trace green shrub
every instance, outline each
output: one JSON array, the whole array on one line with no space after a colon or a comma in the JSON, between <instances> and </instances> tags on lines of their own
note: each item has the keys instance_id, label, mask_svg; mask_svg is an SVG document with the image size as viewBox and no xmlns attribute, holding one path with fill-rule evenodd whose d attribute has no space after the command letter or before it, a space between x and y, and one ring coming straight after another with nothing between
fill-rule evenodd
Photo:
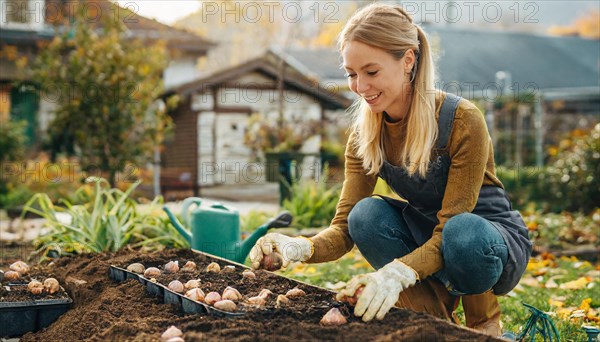
<instances>
[{"instance_id":1,"label":"green shrub","mask_svg":"<svg viewBox=\"0 0 600 342\"><path fill-rule=\"evenodd\" d=\"M555 157L542 176L542 182L547 183L548 197L552 204L552 211L581 211L588 213L595 209L600 201L600 124L596 124L589 134L582 134L577 131L573 132L570 138L562 141Z\"/></svg>"},{"instance_id":2,"label":"green shrub","mask_svg":"<svg viewBox=\"0 0 600 342\"><path fill-rule=\"evenodd\" d=\"M37 253L44 258L50 253L57 255L65 255L87 253L114 252L129 244L147 247L165 245L176 247L188 247L187 242L167 224L165 216L159 210L163 198L157 197L149 206L148 213L138 213L137 204L130 196L131 192L139 185L139 181L135 183L125 191L109 187L107 180L100 178L91 177L85 182L94 183L94 189L91 196L87 197L89 190L86 184L76 191L81 199L90 199L79 205L74 205L65 199L60 201L65 207L55 206L49 196L44 193L37 193L26 203L22 216L29 212L37 214L46 219L45 227L49 228L48 234L40 236L34 243Z\"/></svg>"},{"instance_id":3,"label":"green shrub","mask_svg":"<svg viewBox=\"0 0 600 342\"><path fill-rule=\"evenodd\" d=\"M518 210L532 210L548 207L547 193L542 176L545 172L545 168L533 167L518 167L510 168L505 166L501 166L496 168L496 174L502 183L511 201L514 208Z\"/></svg>"},{"instance_id":4,"label":"green shrub","mask_svg":"<svg viewBox=\"0 0 600 342\"><path fill-rule=\"evenodd\" d=\"M18 202L19 196L11 196L10 192L14 189L18 187L16 180L8 176L8 172L4 168L6 163L18 161L24 157L26 140L25 129L27 125L27 121L13 121L0 119L0 167L2 167L2 172L0 175L0 208L6 208L14 206L14 202Z\"/></svg>"},{"instance_id":5,"label":"green shrub","mask_svg":"<svg viewBox=\"0 0 600 342\"><path fill-rule=\"evenodd\" d=\"M327 180L328 169L326 166L320 178L313 180L302 180L293 182L289 189L291 195L290 199L285 199L282 204L283 208L287 210L293 215L294 219L292 223L293 227L303 228L320 227L328 226L335 215L337 203L340 195L341 186L337 184L330 186Z\"/></svg>"},{"instance_id":6,"label":"green shrub","mask_svg":"<svg viewBox=\"0 0 600 342\"><path fill-rule=\"evenodd\" d=\"M25 204L34 194L27 186L22 185L17 182L10 182L7 184L5 184L5 192L0 190L0 208L13 208L21 206Z\"/></svg>"}]
</instances>

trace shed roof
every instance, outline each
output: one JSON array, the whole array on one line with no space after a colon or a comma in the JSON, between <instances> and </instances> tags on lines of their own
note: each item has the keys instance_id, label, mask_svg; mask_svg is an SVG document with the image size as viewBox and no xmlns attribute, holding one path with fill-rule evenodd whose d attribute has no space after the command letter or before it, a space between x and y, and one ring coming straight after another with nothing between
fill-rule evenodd
<instances>
[{"instance_id":1,"label":"shed roof","mask_svg":"<svg viewBox=\"0 0 600 342\"><path fill-rule=\"evenodd\" d=\"M271 52L267 52L266 54L236 66L222 70L197 80L178 87L172 91L184 96L188 96L194 93L203 92L209 89L214 89L223 86L227 86L227 81L232 81L246 74L253 72L257 72L262 74L273 80L273 86L276 86L280 69L279 60L279 56ZM324 88L318 81L309 77L296 69L286 62L283 80L284 86L312 96L322 103L325 109L345 109L353 102L336 89Z\"/></svg>"}]
</instances>

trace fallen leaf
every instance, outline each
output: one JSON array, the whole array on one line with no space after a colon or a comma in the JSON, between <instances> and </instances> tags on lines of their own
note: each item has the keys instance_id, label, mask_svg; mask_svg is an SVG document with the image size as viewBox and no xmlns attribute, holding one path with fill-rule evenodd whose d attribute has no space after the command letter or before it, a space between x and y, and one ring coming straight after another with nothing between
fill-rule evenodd
<instances>
[{"instance_id":1,"label":"fallen leaf","mask_svg":"<svg viewBox=\"0 0 600 342\"><path fill-rule=\"evenodd\" d=\"M600 270L591 270L587 272L586 271L585 276L589 277L593 279L600 279Z\"/></svg>"},{"instance_id":2,"label":"fallen leaf","mask_svg":"<svg viewBox=\"0 0 600 342\"><path fill-rule=\"evenodd\" d=\"M561 256L560 260L570 262L576 262L580 260L577 257L573 256L570 257L566 256Z\"/></svg>"},{"instance_id":3,"label":"fallen leaf","mask_svg":"<svg viewBox=\"0 0 600 342\"><path fill-rule=\"evenodd\" d=\"M520 284L521 284L532 287L539 287L540 285L539 281L537 279L530 276L528 276L521 279Z\"/></svg>"},{"instance_id":4,"label":"fallen leaf","mask_svg":"<svg viewBox=\"0 0 600 342\"><path fill-rule=\"evenodd\" d=\"M553 288L557 288L558 286L558 285L553 279L549 279L545 284L544 287L547 288L551 289Z\"/></svg>"},{"instance_id":5,"label":"fallen leaf","mask_svg":"<svg viewBox=\"0 0 600 342\"><path fill-rule=\"evenodd\" d=\"M552 254L547 252L543 252L541 255L542 259L545 260L554 260L555 258L556 257Z\"/></svg>"},{"instance_id":6,"label":"fallen leaf","mask_svg":"<svg viewBox=\"0 0 600 342\"><path fill-rule=\"evenodd\" d=\"M561 289L567 289L576 290L583 289L590 281L588 277L581 277L576 280L561 284L559 287Z\"/></svg>"},{"instance_id":7,"label":"fallen leaf","mask_svg":"<svg viewBox=\"0 0 600 342\"><path fill-rule=\"evenodd\" d=\"M353 268L358 269L362 268L367 269L371 267L369 263L366 261L361 261L352 265Z\"/></svg>"},{"instance_id":8,"label":"fallen leaf","mask_svg":"<svg viewBox=\"0 0 600 342\"><path fill-rule=\"evenodd\" d=\"M313 274L316 273L317 269L316 271L316 268L311 266L312 267L308 267L305 272L305 273L309 274Z\"/></svg>"},{"instance_id":9,"label":"fallen leaf","mask_svg":"<svg viewBox=\"0 0 600 342\"><path fill-rule=\"evenodd\" d=\"M548 301L548 303L552 306L554 306L558 308L562 308L564 306L564 302L550 298Z\"/></svg>"},{"instance_id":10,"label":"fallen leaf","mask_svg":"<svg viewBox=\"0 0 600 342\"><path fill-rule=\"evenodd\" d=\"M572 312L573 312L573 308L560 308L556 310L556 315L562 319L567 319Z\"/></svg>"},{"instance_id":11,"label":"fallen leaf","mask_svg":"<svg viewBox=\"0 0 600 342\"><path fill-rule=\"evenodd\" d=\"M576 318L581 318L586 317L585 311L583 310L575 310L569 315L569 319Z\"/></svg>"},{"instance_id":12,"label":"fallen leaf","mask_svg":"<svg viewBox=\"0 0 600 342\"><path fill-rule=\"evenodd\" d=\"M551 267L555 267L555 265L554 261L549 259L541 260L534 258L529 261L526 269L531 272L535 272L541 269Z\"/></svg>"},{"instance_id":13,"label":"fallen leaf","mask_svg":"<svg viewBox=\"0 0 600 342\"><path fill-rule=\"evenodd\" d=\"M579 309L587 311L591 308L590 304L592 300L591 298L586 298L584 299L583 299L579 307Z\"/></svg>"},{"instance_id":14,"label":"fallen leaf","mask_svg":"<svg viewBox=\"0 0 600 342\"><path fill-rule=\"evenodd\" d=\"M587 313L587 319L596 322L600 322L600 317L598 317L598 311L594 310L595 309L590 309Z\"/></svg>"},{"instance_id":15,"label":"fallen leaf","mask_svg":"<svg viewBox=\"0 0 600 342\"><path fill-rule=\"evenodd\" d=\"M575 262L573 265L574 268L577 269L584 267L589 267L589 268L593 267L591 263L587 261L581 261L579 262Z\"/></svg>"}]
</instances>

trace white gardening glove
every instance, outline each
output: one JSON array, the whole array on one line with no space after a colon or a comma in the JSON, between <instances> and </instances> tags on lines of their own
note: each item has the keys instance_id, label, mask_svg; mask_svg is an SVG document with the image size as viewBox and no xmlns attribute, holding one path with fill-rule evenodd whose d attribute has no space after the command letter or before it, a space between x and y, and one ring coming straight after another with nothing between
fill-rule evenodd
<instances>
[{"instance_id":1,"label":"white gardening glove","mask_svg":"<svg viewBox=\"0 0 600 342\"><path fill-rule=\"evenodd\" d=\"M314 245L308 238L302 237L291 237L278 233L269 233L259 239L251 250L249 257L252 264L252 268L256 269L260 268L260 263L264 256L264 255L268 255L275 251L281 254L283 260L282 265L283 268L287 267L291 262L303 262L309 259L312 255L314 251Z\"/></svg>"},{"instance_id":2,"label":"white gardening glove","mask_svg":"<svg viewBox=\"0 0 600 342\"><path fill-rule=\"evenodd\" d=\"M418 279L418 275L415 270L398 260L394 260L375 272L355 276L351 280L340 292L343 296L353 297L358 289L364 286L362 293L358 296L358 300L353 313L358 317L362 316L362 320L366 322L371 320L375 317L381 321L398 300L400 293L407 288L415 284Z\"/></svg>"}]
</instances>

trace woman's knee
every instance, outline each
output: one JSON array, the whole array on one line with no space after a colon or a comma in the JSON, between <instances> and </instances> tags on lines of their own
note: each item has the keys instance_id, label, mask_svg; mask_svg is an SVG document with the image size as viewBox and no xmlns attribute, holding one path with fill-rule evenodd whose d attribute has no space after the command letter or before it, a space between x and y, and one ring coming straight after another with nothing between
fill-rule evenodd
<instances>
[{"instance_id":1,"label":"woman's knee","mask_svg":"<svg viewBox=\"0 0 600 342\"><path fill-rule=\"evenodd\" d=\"M496 230L487 220L477 215L470 213L463 213L450 218L446 223L442 232L442 236L444 248L451 250L470 250L475 247L482 246L496 241L503 242L501 235Z\"/></svg>"},{"instance_id":2,"label":"woman's knee","mask_svg":"<svg viewBox=\"0 0 600 342\"><path fill-rule=\"evenodd\" d=\"M472 294L486 291L494 285L499 278L508 257L508 249L501 235L492 224L483 218L473 214L465 213L451 218L444 227L442 235L442 249L446 272L452 283L461 291Z\"/></svg>"},{"instance_id":3,"label":"woman's knee","mask_svg":"<svg viewBox=\"0 0 600 342\"><path fill-rule=\"evenodd\" d=\"M348 226L349 232L354 242L358 244L363 240L365 240L372 232L373 228L373 224L377 217L386 209L384 206L390 206L386 203L379 199L369 197L361 200L354 205L348 216Z\"/></svg>"}]
</instances>

